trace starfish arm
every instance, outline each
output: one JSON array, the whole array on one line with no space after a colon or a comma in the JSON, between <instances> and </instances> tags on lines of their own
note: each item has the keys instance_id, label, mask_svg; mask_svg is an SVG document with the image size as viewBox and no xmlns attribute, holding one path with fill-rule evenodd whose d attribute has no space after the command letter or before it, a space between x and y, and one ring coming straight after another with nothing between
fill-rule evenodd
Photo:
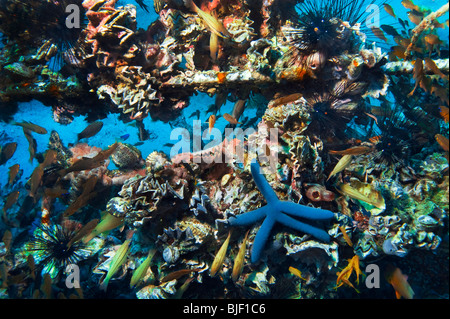
<instances>
[{"instance_id":1,"label":"starfish arm","mask_svg":"<svg viewBox=\"0 0 450 319\"><path fill-rule=\"evenodd\" d=\"M256 185L268 203L277 201L279 199L278 198L275 192L267 181L264 176L261 172L261 168L258 162L255 162L251 163L251 172Z\"/></svg>"},{"instance_id":2,"label":"starfish arm","mask_svg":"<svg viewBox=\"0 0 450 319\"><path fill-rule=\"evenodd\" d=\"M323 230L313 226L306 224L284 214L280 214L276 215L276 221L284 225L302 232L307 233L320 240L325 242L329 242L330 241L330 237L327 232Z\"/></svg>"},{"instance_id":3,"label":"starfish arm","mask_svg":"<svg viewBox=\"0 0 450 319\"><path fill-rule=\"evenodd\" d=\"M257 209L253 211L248 212L238 215L235 217L231 217L229 220L229 224L232 226L244 226L253 224L261 220L267 215L267 211L268 207L267 206L263 206L263 207Z\"/></svg>"},{"instance_id":4,"label":"starfish arm","mask_svg":"<svg viewBox=\"0 0 450 319\"><path fill-rule=\"evenodd\" d=\"M305 218L315 220L325 220L330 219L334 217L334 213L330 211L303 205L297 204L293 202L285 201L279 201L276 205L277 209L283 212L292 216Z\"/></svg>"},{"instance_id":5,"label":"starfish arm","mask_svg":"<svg viewBox=\"0 0 450 319\"><path fill-rule=\"evenodd\" d=\"M275 223L275 219L271 217L267 217L262 224L256 235L254 239L251 256L251 261L252 263L256 263L259 259L262 251L263 250L271 231Z\"/></svg>"}]
</instances>

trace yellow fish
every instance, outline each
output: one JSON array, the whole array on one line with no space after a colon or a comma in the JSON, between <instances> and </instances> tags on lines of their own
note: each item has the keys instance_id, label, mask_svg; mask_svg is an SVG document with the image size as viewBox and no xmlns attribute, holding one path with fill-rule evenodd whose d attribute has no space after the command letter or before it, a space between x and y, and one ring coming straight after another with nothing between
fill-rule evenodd
<instances>
[{"instance_id":1,"label":"yellow fish","mask_svg":"<svg viewBox=\"0 0 450 319\"><path fill-rule=\"evenodd\" d=\"M214 259L210 269L210 273L211 277L214 277L220 269L222 267L225 257L229 242L231 234L231 231L230 231L225 241L217 253Z\"/></svg>"},{"instance_id":2,"label":"yellow fish","mask_svg":"<svg viewBox=\"0 0 450 319\"><path fill-rule=\"evenodd\" d=\"M197 13L198 15L210 30L210 31L223 38L230 38L231 36L230 34L224 26L212 15L203 11L191 0L185 0L184 2L187 7L191 10Z\"/></svg>"},{"instance_id":3,"label":"yellow fish","mask_svg":"<svg viewBox=\"0 0 450 319\"><path fill-rule=\"evenodd\" d=\"M123 224L124 223L124 219L119 217L116 217L106 212L104 216L98 225L92 230L90 234L83 238L83 243L87 243L88 242L93 238L98 235L109 230L111 230Z\"/></svg>"},{"instance_id":4,"label":"yellow fish","mask_svg":"<svg viewBox=\"0 0 450 319\"><path fill-rule=\"evenodd\" d=\"M242 272L244 264L244 260L246 249L247 240L249 231L247 231L245 235L244 239L241 245L235 260L232 272L232 276L231 276L233 281L237 281L237 280Z\"/></svg>"},{"instance_id":5,"label":"yellow fish","mask_svg":"<svg viewBox=\"0 0 450 319\"><path fill-rule=\"evenodd\" d=\"M290 266L289 268L289 272L294 275L300 278L301 279L307 281L305 280L308 280L301 276L301 271L296 268Z\"/></svg>"},{"instance_id":6,"label":"yellow fish","mask_svg":"<svg viewBox=\"0 0 450 319\"><path fill-rule=\"evenodd\" d=\"M210 40L210 56L212 60L215 63L217 61L218 55L218 37L215 33L211 33Z\"/></svg>"},{"instance_id":7,"label":"yellow fish","mask_svg":"<svg viewBox=\"0 0 450 319\"><path fill-rule=\"evenodd\" d=\"M349 166L352 160L353 156L354 155L344 155L338 162L332 171L327 179L327 181L333 176L344 170L345 168Z\"/></svg>"},{"instance_id":8,"label":"yellow fish","mask_svg":"<svg viewBox=\"0 0 450 319\"><path fill-rule=\"evenodd\" d=\"M351 287L357 291L359 294L359 292L353 285L349 280L350 277L354 270L355 270L357 278L356 283L359 284L359 278L362 274L362 273L359 266L359 258L356 254L353 258L348 260L348 264L342 271L337 273L338 277L337 278L335 290L344 284L345 284Z\"/></svg>"},{"instance_id":9,"label":"yellow fish","mask_svg":"<svg viewBox=\"0 0 450 319\"><path fill-rule=\"evenodd\" d=\"M138 285L139 283L144 277L150 265L152 259L156 251L156 249L151 249L149 252L147 257L139 266L134 272L130 281L130 288L131 288Z\"/></svg>"},{"instance_id":10,"label":"yellow fish","mask_svg":"<svg viewBox=\"0 0 450 319\"><path fill-rule=\"evenodd\" d=\"M115 254L111 261L110 266L105 278L101 284L100 287L102 290L106 291L109 281L113 276L125 262L130 248L131 239L127 239L119 248Z\"/></svg>"},{"instance_id":11,"label":"yellow fish","mask_svg":"<svg viewBox=\"0 0 450 319\"><path fill-rule=\"evenodd\" d=\"M385 203L384 198L378 193L380 192L372 192L371 195L367 196L359 191L359 190L354 188L348 184L342 184L340 187L340 192L343 194L355 199L357 199L370 204L378 208L383 209L385 208Z\"/></svg>"}]
</instances>

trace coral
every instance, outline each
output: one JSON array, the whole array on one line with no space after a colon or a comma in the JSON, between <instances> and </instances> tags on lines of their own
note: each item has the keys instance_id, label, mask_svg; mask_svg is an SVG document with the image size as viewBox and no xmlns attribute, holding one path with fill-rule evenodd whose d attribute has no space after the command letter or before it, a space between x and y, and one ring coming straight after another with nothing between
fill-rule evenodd
<instances>
[{"instance_id":1,"label":"coral","mask_svg":"<svg viewBox=\"0 0 450 319\"><path fill-rule=\"evenodd\" d=\"M112 198L107 205L114 211L120 211L120 217L123 217L126 224L133 228L138 228L143 225L146 221L156 220L164 215L169 215L169 212L176 212L176 204L184 198L185 184L181 183L171 186L168 181L164 182L159 178L150 173L144 176L138 174L131 178L127 179L123 185L118 197Z\"/></svg>"},{"instance_id":2,"label":"coral","mask_svg":"<svg viewBox=\"0 0 450 319\"><path fill-rule=\"evenodd\" d=\"M315 220L325 220L333 218L334 214L330 211L318 209L285 201L280 201L268 182L264 178L260 172L261 168L258 163L254 162L251 166L252 175L257 186L267 201L267 205L260 208L254 211L245 213L229 220L230 226L240 226L249 225L263 219L264 221L254 241L252 251L252 262L256 263L259 259L265 244L272 228L276 222L282 223L284 225L309 234L327 243L330 239L328 234L323 230L296 220L286 215L287 214L299 217Z\"/></svg>"},{"instance_id":3,"label":"coral","mask_svg":"<svg viewBox=\"0 0 450 319\"><path fill-rule=\"evenodd\" d=\"M120 143L116 150L111 156L111 158L115 165L121 169L130 168L142 167L144 162L141 153L137 148L132 145L125 143Z\"/></svg>"}]
</instances>

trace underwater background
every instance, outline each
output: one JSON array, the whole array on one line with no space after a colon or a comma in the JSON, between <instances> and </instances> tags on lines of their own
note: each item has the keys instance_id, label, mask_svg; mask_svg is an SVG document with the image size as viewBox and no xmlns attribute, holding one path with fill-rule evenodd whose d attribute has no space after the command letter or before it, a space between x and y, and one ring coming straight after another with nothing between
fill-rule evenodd
<instances>
[{"instance_id":1,"label":"underwater background","mask_svg":"<svg viewBox=\"0 0 450 319\"><path fill-rule=\"evenodd\" d=\"M125 1L85 0L0 0L0 165L0 193L3 205L0 226L0 298L137 298L141 299L294 298L394 298L448 299L448 213L449 209L448 134L448 74L449 70L448 1L425 1L271 0ZM67 28L67 23L75 22L79 11L81 27ZM80 11L65 10L71 3ZM245 144L243 155L235 151Z\"/></svg>"}]
</instances>

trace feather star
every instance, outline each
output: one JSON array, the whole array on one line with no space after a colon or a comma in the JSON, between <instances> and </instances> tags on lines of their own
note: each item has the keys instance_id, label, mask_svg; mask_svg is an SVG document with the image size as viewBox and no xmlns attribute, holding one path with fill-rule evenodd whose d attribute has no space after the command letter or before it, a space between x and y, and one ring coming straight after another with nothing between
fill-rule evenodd
<instances>
[{"instance_id":1,"label":"feather star","mask_svg":"<svg viewBox=\"0 0 450 319\"><path fill-rule=\"evenodd\" d=\"M261 173L261 166L256 162L251 163L251 173L258 188L267 201L267 205L252 211L244 213L229 219L229 225L234 226L245 226L253 224L263 219L263 222L255 237L251 254L251 262L256 263L259 259L266 242L272 229L276 222L302 232L307 233L320 240L326 242L330 242L330 237L326 231L299 221L287 215L314 220L327 220L334 217L334 213L330 211L303 205L288 201L283 201L279 200L275 192Z\"/></svg>"}]
</instances>

